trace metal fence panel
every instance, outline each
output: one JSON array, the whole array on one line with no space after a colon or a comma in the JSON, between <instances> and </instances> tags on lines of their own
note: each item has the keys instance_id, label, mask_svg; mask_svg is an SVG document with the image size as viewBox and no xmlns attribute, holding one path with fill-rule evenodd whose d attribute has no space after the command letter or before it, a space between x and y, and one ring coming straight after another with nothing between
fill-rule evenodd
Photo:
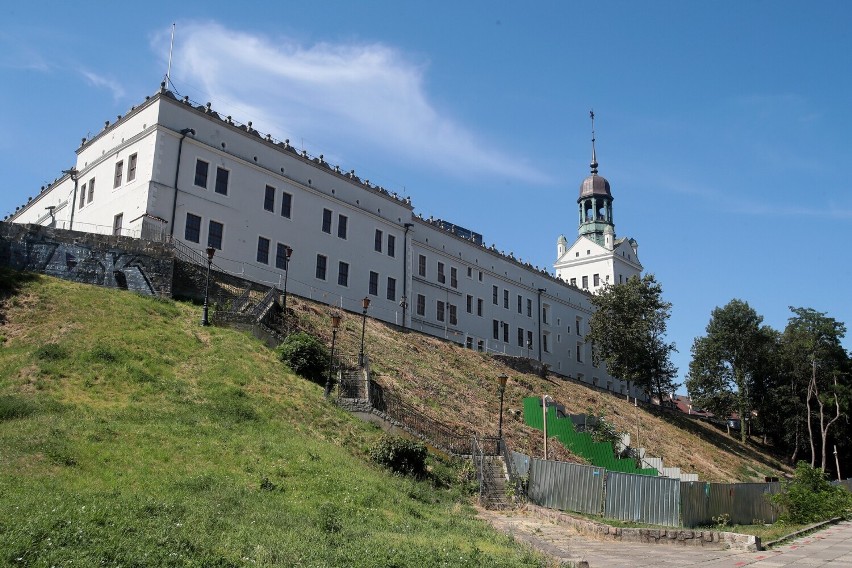
<instances>
[{"instance_id":1,"label":"metal fence panel","mask_svg":"<svg viewBox=\"0 0 852 568\"><path fill-rule=\"evenodd\" d=\"M710 524L709 506L710 484L705 482L681 482L680 488L681 508L681 521L683 526L691 528L697 526Z\"/></svg>"},{"instance_id":2,"label":"metal fence panel","mask_svg":"<svg viewBox=\"0 0 852 568\"><path fill-rule=\"evenodd\" d=\"M600 514L606 473L604 468L530 458L528 496L532 502L545 507L592 514Z\"/></svg>"},{"instance_id":3,"label":"metal fence panel","mask_svg":"<svg viewBox=\"0 0 852 568\"><path fill-rule=\"evenodd\" d=\"M666 526L679 526L680 506L680 481L672 478L654 477L614 472L608 472L606 483L607 490L605 514L608 518Z\"/></svg>"},{"instance_id":4,"label":"metal fence panel","mask_svg":"<svg viewBox=\"0 0 852 568\"><path fill-rule=\"evenodd\" d=\"M514 470L518 476L522 477L526 476L529 472L530 466L530 457L518 452L512 451L511 454L514 465Z\"/></svg>"},{"instance_id":5,"label":"metal fence panel","mask_svg":"<svg viewBox=\"0 0 852 568\"><path fill-rule=\"evenodd\" d=\"M753 520L761 520L765 522L774 522L777 518L777 512L768 500L766 495L780 492L780 483L738 483L734 484L720 483L712 483L710 490L709 514L711 518L728 514L730 524L751 524Z\"/></svg>"}]
</instances>

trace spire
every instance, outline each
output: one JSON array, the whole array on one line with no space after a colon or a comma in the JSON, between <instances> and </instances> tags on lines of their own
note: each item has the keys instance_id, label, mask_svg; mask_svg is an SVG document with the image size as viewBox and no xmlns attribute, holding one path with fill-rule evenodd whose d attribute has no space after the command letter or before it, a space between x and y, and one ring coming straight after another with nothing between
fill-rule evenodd
<instances>
[{"instance_id":1,"label":"spire","mask_svg":"<svg viewBox=\"0 0 852 568\"><path fill-rule=\"evenodd\" d=\"M592 124L592 160L590 164L592 174L595 175L598 173L598 163L596 159L595 141L594 118L595 118L593 110L590 110L590 117Z\"/></svg>"}]
</instances>

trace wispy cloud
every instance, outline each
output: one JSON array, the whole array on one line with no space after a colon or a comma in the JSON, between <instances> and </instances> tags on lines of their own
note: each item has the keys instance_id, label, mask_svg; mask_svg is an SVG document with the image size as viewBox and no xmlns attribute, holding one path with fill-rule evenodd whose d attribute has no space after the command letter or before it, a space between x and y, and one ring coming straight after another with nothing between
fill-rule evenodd
<instances>
[{"instance_id":1,"label":"wispy cloud","mask_svg":"<svg viewBox=\"0 0 852 568\"><path fill-rule=\"evenodd\" d=\"M43 72L47 72L51 70L52 66L44 56L37 50L33 48L20 38L12 36L7 33L0 33L0 67L11 69L31 70Z\"/></svg>"},{"instance_id":2,"label":"wispy cloud","mask_svg":"<svg viewBox=\"0 0 852 568\"><path fill-rule=\"evenodd\" d=\"M116 101L125 95L125 91L121 84L114 80L97 74L87 70L83 69L79 71L94 87L105 88L112 92L113 97Z\"/></svg>"},{"instance_id":3,"label":"wispy cloud","mask_svg":"<svg viewBox=\"0 0 852 568\"><path fill-rule=\"evenodd\" d=\"M377 43L322 43L306 46L286 37L271 38L229 29L217 23L195 23L181 26L174 53L173 77L179 84L196 85L217 106L235 110L233 114L276 137L297 140L306 135L317 140L335 140L338 149L355 144L457 175L493 175L534 183L545 183L550 181L524 157L496 147L458 120L444 113L431 102L423 82L428 65L414 60L392 47Z\"/></svg>"}]
</instances>

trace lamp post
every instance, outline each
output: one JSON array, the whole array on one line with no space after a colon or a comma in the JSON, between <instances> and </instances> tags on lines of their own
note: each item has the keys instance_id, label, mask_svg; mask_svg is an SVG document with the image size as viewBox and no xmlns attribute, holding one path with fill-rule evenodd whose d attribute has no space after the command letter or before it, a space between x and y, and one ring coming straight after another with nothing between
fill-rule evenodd
<instances>
[{"instance_id":1,"label":"lamp post","mask_svg":"<svg viewBox=\"0 0 852 568\"><path fill-rule=\"evenodd\" d=\"M209 285L212 262L215 252L215 248L211 246L206 248L207 260L207 270L205 288L205 293L202 318L201 323L202 326L209 326L208 312L209 292Z\"/></svg>"},{"instance_id":2,"label":"lamp post","mask_svg":"<svg viewBox=\"0 0 852 568\"><path fill-rule=\"evenodd\" d=\"M365 360L364 353L365 326L366 324L366 316L370 303L369 297L364 297L362 301L362 330L360 347L359 356L359 366L364 367Z\"/></svg>"},{"instance_id":3,"label":"lamp post","mask_svg":"<svg viewBox=\"0 0 852 568\"><path fill-rule=\"evenodd\" d=\"M285 330L288 331L287 325L287 283L289 271L289 262L293 252L293 249L289 246L285 244L285 251L284 267L285 273L282 306L282 311L285 321Z\"/></svg>"},{"instance_id":4,"label":"lamp post","mask_svg":"<svg viewBox=\"0 0 852 568\"><path fill-rule=\"evenodd\" d=\"M500 405L499 409L498 430L498 445L502 438L502 432L503 410L504 396L506 384L508 378L506 374L501 374L498 378L499 383Z\"/></svg>"},{"instance_id":5,"label":"lamp post","mask_svg":"<svg viewBox=\"0 0 852 568\"><path fill-rule=\"evenodd\" d=\"M328 398L331 392L333 384L333 378L332 380L334 365L334 353L335 349L336 335L340 326L341 317L335 314L331 316L332 324L332 334L333 332L329 367L329 371L327 381L325 387L325 397Z\"/></svg>"}]
</instances>

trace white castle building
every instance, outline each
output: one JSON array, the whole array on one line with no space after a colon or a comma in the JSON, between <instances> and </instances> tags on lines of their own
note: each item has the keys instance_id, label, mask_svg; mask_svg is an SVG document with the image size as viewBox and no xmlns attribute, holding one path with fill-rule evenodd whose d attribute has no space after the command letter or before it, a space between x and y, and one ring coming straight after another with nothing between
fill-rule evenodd
<instances>
[{"instance_id":1,"label":"white castle building","mask_svg":"<svg viewBox=\"0 0 852 568\"><path fill-rule=\"evenodd\" d=\"M535 358L558 374L627 395L629 386L593 364L590 347L584 339L592 309L589 292L605 281L620 281L641 271L635 241L615 239L609 183L599 175L593 159L592 174L580 187L580 238L569 248L561 236L555 276L483 245L482 235L441 220L428 220L414 214L411 200L390 192L290 145L216 113L211 107L179 98L164 87L90 139L84 139L76 152L76 164L6 220L18 223L30 223L88 232L119 234L154 240L173 239L201 251L210 245L216 249L215 263L224 270L256 282L280 287L284 276L286 246L294 250L288 266L288 292L352 311L360 311L362 297L370 297L369 316L453 341L474 350ZM633 387L628 394L644 398L644 394Z\"/></svg>"}]
</instances>

